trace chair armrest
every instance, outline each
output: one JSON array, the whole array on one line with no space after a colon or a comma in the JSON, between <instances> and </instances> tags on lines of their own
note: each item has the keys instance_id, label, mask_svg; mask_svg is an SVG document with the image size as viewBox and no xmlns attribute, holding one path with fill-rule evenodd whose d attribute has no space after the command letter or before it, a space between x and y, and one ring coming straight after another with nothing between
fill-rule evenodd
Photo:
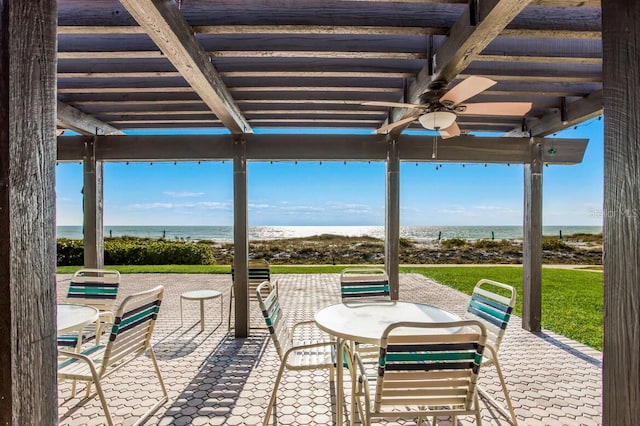
<instances>
[{"instance_id":1,"label":"chair armrest","mask_svg":"<svg viewBox=\"0 0 640 426\"><path fill-rule=\"evenodd\" d=\"M327 341L325 342L318 342L293 346L286 351L283 358L283 362L285 362L290 354L297 351L306 349L310 349L320 347L328 346L335 350L336 346L336 342Z\"/></svg>"},{"instance_id":2,"label":"chair armrest","mask_svg":"<svg viewBox=\"0 0 640 426\"><path fill-rule=\"evenodd\" d=\"M113 312L109 311L101 311L100 313L99 311L99 316L98 321L104 324L106 324L113 323L115 319L115 316Z\"/></svg>"}]
</instances>

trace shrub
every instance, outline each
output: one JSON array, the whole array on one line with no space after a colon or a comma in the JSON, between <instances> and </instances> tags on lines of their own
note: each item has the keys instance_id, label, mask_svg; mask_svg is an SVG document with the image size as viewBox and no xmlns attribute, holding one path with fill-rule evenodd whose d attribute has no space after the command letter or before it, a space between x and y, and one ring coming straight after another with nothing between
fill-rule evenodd
<instances>
[{"instance_id":1,"label":"shrub","mask_svg":"<svg viewBox=\"0 0 640 426\"><path fill-rule=\"evenodd\" d=\"M405 238L401 238L400 237L399 242L400 247L404 248L408 248L413 247L414 244L412 243L414 242L409 239Z\"/></svg>"},{"instance_id":2,"label":"shrub","mask_svg":"<svg viewBox=\"0 0 640 426\"><path fill-rule=\"evenodd\" d=\"M574 251L573 247L568 245L557 237L542 237L542 250L559 251Z\"/></svg>"},{"instance_id":3,"label":"shrub","mask_svg":"<svg viewBox=\"0 0 640 426\"><path fill-rule=\"evenodd\" d=\"M162 265L173 264L206 265L216 264L212 249L209 245L195 243L173 242L162 240L139 239L128 237L121 238L111 238L104 241L104 262L108 265ZM58 239L58 266L82 265L84 261L83 240L76 240Z\"/></svg>"},{"instance_id":4,"label":"shrub","mask_svg":"<svg viewBox=\"0 0 640 426\"><path fill-rule=\"evenodd\" d=\"M444 247L449 248L456 248L463 247L467 245L467 241L463 239L457 238L453 238L451 239L447 239L442 241L441 243Z\"/></svg>"},{"instance_id":5,"label":"shrub","mask_svg":"<svg viewBox=\"0 0 640 426\"><path fill-rule=\"evenodd\" d=\"M483 249L502 249L509 248L513 245L510 241L506 240L494 240L482 239L474 242L472 245L474 248Z\"/></svg>"},{"instance_id":6,"label":"shrub","mask_svg":"<svg viewBox=\"0 0 640 426\"><path fill-rule=\"evenodd\" d=\"M73 266L82 265L84 262L84 248L83 241L64 238L57 239L57 266Z\"/></svg>"}]
</instances>

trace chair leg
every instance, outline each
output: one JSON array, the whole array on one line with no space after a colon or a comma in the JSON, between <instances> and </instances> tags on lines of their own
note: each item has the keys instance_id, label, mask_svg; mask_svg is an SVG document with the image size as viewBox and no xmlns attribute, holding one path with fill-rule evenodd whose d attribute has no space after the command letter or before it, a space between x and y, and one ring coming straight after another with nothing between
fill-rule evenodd
<instances>
[{"instance_id":1,"label":"chair leg","mask_svg":"<svg viewBox=\"0 0 640 426\"><path fill-rule=\"evenodd\" d=\"M76 353L80 353L81 352L82 340L82 330L78 331L77 340L75 351ZM75 397L77 388L77 381L75 378L72 382L71 397Z\"/></svg>"},{"instance_id":2,"label":"chair leg","mask_svg":"<svg viewBox=\"0 0 640 426\"><path fill-rule=\"evenodd\" d=\"M232 313L233 295L233 289L229 298L229 307L228 326L228 331L232 330L231 329L231 317Z\"/></svg>"},{"instance_id":3,"label":"chair leg","mask_svg":"<svg viewBox=\"0 0 640 426\"><path fill-rule=\"evenodd\" d=\"M152 347L149 347L149 348L148 352L153 363L155 370L157 376L164 396L164 401L168 400L168 395L157 361L155 354Z\"/></svg>"},{"instance_id":4,"label":"chair leg","mask_svg":"<svg viewBox=\"0 0 640 426\"><path fill-rule=\"evenodd\" d=\"M479 401L478 393L476 391L475 395L474 400L475 398L475 405L476 411L475 409L476 422L478 426L481 426L482 424L480 408Z\"/></svg>"},{"instance_id":5,"label":"chair leg","mask_svg":"<svg viewBox=\"0 0 640 426\"><path fill-rule=\"evenodd\" d=\"M286 364L286 358L280 362L281 363L276 380L269 403L263 422L263 426L267 426L268 425L272 410L275 405L277 397L277 392Z\"/></svg>"},{"instance_id":6,"label":"chair leg","mask_svg":"<svg viewBox=\"0 0 640 426\"><path fill-rule=\"evenodd\" d=\"M99 378L95 367L93 363L89 363L89 366L94 383L95 381L96 390L102 405L107 422L108 426L113 426L113 422L111 416L106 400ZM89 388L91 381L89 381L87 387Z\"/></svg>"},{"instance_id":7,"label":"chair leg","mask_svg":"<svg viewBox=\"0 0 640 426\"><path fill-rule=\"evenodd\" d=\"M517 418L506 386L506 382L503 375L495 349L489 346L487 346L491 352L492 362L496 369L501 385L507 406L509 410L508 411L491 396L486 393L482 388L478 387L478 392L505 417L506 417L513 426L518 426Z\"/></svg>"},{"instance_id":8,"label":"chair leg","mask_svg":"<svg viewBox=\"0 0 640 426\"><path fill-rule=\"evenodd\" d=\"M509 410L511 421L514 426L518 426L517 419L515 413L509 394L503 374L498 360L497 353L491 348L494 359L494 363L502 388L507 406Z\"/></svg>"}]
</instances>

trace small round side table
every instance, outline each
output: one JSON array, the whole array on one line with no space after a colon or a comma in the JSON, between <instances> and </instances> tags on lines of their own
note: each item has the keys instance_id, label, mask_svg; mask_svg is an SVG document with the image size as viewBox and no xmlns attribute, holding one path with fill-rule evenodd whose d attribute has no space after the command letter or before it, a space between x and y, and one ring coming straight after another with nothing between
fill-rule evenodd
<instances>
[{"instance_id":1,"label":"small round side table","mask_svg":"<svg viewBox=\"0 0 640 426\"><path fill-rule=\"evenodd\" d=\"M216 290L195 290L193 291L189 291L181 294L180 299L181 325L182 327L183 323L183 300L200 300L200 318L201 332L204 331L204 301L210 299L221 298L220 303L221 313L219 326L222 322L223 316L223 308L224 304L223 300L223 296L221 292Z\"/></svg>"}]
</instances>

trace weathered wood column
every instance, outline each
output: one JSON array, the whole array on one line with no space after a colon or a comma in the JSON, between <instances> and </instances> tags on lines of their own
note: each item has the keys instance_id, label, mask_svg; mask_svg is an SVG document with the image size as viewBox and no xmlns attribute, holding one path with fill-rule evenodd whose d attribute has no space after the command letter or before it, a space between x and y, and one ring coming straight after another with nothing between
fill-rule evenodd
<instances>
[{"instance_id":1,"label":"weathered wood column","mask_svg":"<svg viewBox=\"0 0 640 426\"><path fill-rule=\"evenodd\" d=\"M97 136L86 140L84 148L83 171L83 221L84 243L84 266L88 268L104 268L104 252L103 199L103 161L96 161L95 151L98 139Z\"/></svg>"},{"instance_id":2,"label":"weathered wood column","mask_svg":"<svg viewBox=\"0 0 640 426\"><path fill-rule=\"evenodd\" d=\"M0 425L57 425L55 273L56 259L55 232L55 166L56 156L55 135L56 115L55 86L56 70L56 31L57 13L55 0L0 0Z\"/></svg>"},{"instance_id":3,"label":"weathered wood column","mask_svg":"<svg viewBox=\"0 0 640 426\"><path fill-rule=\"evenodd\" d=\"M399 242L400 234L399 173L399 151L397 141L392 138L388 138L386 169L386 182L385 237L385 264L387 273L389 277L391 297L394 301L399 299Z\"/></svg>"},{"instance_id":4,"label":"weathered wood column","mask_svg":"<svg viewBox=\"0 0 640 426\"><path fill-rule=\"evenodd\" d=\"M531 164L524 164L524 210L523 233L523 319L522 324L524 329L531 331L541 331L542 255L542 181L543 159L543 143L532 138L530 142L531 156Z\"/></svg>"},{"instance_id":5,"label":"weathered wood column","mask_svg":"<svg viewBox=\"0 0 640 426\"><path fill-rule=\"evenodd\" d=\"M248 301L248 213L247 178L246 144L243 136L234 135L234 142L234 257L233 264L234 272L235 318L235 336L240 338L249 337L250 312Z\"/></svg>"},{"instance_id":6,"label":"weathered wood column","mask_svg":"<svg viewBox=\"0 0 640 426\"><path fill-rule=\"evenodd\" d=\"M602 0L603 20L603 60L605 128L604 143L604 334L603 391L603 424L609 426L626 426L639 424L640 412L640 202L640 39L640 3L635 0Z\"/></svg>"}]
</instances>

